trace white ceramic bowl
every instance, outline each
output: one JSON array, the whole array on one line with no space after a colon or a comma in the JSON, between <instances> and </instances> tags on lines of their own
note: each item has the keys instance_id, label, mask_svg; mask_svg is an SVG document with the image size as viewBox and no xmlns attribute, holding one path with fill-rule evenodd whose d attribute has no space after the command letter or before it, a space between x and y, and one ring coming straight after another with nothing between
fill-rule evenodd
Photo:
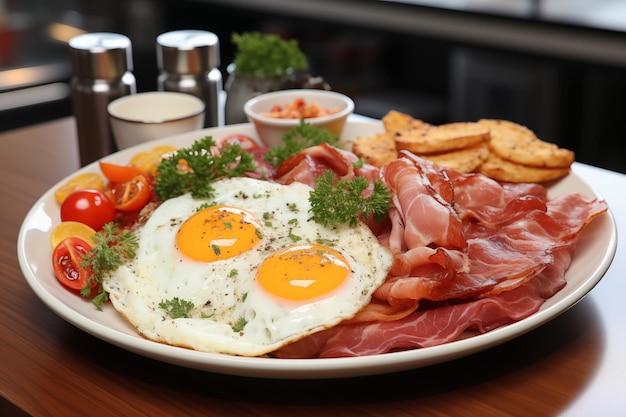
<instances>
[{"instance_id":1,"label":"white ceramic bowl","mask_svg":"<svg viewBox=\"0 0 626 417\"><path fill-rule=\"evenodd\" d=\"M204 126L205 104L201 99L189 94L176 92L155 91L153 92L145 92L124 96L115 100L108 104L107 109L116 145L121 150L154 139L200 129Z\"/></svg>"},{"instance_id":2,"label":"white ceramic bowl","mask_svg":"<svg viewBox=\"0 0 626 417\"><path fill-rule=\"evenodd\" d=\"M261 113L270 112L273 106L278 105L285 107L298 98L302 98L308 103L315 103L327 109L339 109L339 111L330 115L304 119L306 122L326 129L336 136L340 136L342 132L348 117L354 110L354 101L343 94L331 91L312 89L294 89L271 92L259 95L247 101L244 106L244 111L248 119L254 126L260 138L267 147L282 145L282 137L286 132L300 124L300 119L288 119L265 116Z\"/></svg>"}]
</instances>

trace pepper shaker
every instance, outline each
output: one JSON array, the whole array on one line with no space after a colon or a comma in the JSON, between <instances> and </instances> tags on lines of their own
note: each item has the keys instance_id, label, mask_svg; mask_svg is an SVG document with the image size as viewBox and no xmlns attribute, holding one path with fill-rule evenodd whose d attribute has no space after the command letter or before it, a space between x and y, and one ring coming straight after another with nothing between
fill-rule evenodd
<instances>
[{"instance_id":1,"label":"pepper shaker","mask_svg":"<svg viewBox=\"0 0 626 417\"><path fill-rule=\"evenodd\" d=\"M76 120L79 144L80 161L83 166L115 151L116 148L109 122L107 111L107 106L112 100L122 96L136 93L136 81L132 72L133 66L131 40L122 34L99 32L83 34L69 40L71 66L73 73L70 83L73 109Z\"/></svg>"},{"instance_id":2,"label":"pepper shaker","mask_svg":"<svg viewBox=\"0 0 626 417\"><path fill-rule=\"evenodd\" d=\"M158 83L158 89L162 91L173 91L189 93L202 99L206 104L205 127L212 127L221 125L222 114L219 97L223 87L222 75L219 69L220 62L219 53L219 39L214 33L200 30L179 30L160 34L157 38L157 61L159 70Z\"/></svg>"}]
</instances>

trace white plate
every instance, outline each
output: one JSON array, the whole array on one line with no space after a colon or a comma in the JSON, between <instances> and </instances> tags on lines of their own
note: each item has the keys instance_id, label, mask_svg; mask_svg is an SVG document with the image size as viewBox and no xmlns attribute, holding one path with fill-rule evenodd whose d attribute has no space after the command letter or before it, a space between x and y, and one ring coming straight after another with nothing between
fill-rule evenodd
<instances>
[{"instance_id":1,"label":"white plate","mask_svg":"<svg viewBox=\"0 0 626 417\"><path fill-rule=\"evenodd\" d=\"M51 251L49 245L49 234L53 226L59 223L59 208L52 193L66 178L44 194L34 205L25 218L18 236L18 257L22 271L34 292L52 311L71 324L105 341L138 354L165 362L206 371L235 375L270 378L308 379L348 377L386 373L426 366L469 355L505 342L521 335L553 319L570 308L581 299L600 281L613 259L617 244L616 222L610 212L593 221L581 236L573 262L566 274L567 286L546 302L538 312L525 319L484 334L438 346L401 352L362 357L321 359L289 359L249 358L199 352L157 343L142 338L108 303L101 312L96 310L90 302L67 291L55 279L51 264ZM211 135L216 139L227 134L238 133L256 137L255 131L249 123L218 128L212 128L165 138L124 150L104 158L107 162L127 163L131 156L141 150L150 149L157 144L171 144L184 147L205 136ZM574 173L550 186L549 194L553 196L572 191L578 191L591 197L596 196L595 192ZM349 121L344 132L344 139L381 131L381 123ZM97 162L82 168L79 172L99 172Z\"/></svg>"}]
</instances>

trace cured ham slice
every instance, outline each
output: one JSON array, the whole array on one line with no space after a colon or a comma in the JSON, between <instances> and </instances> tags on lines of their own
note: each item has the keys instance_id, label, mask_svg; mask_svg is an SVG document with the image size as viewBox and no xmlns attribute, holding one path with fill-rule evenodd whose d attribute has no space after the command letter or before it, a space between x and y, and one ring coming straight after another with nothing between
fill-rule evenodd
<instances>
[{"instance_id":1,"label":"cured ham slice","mask_svg":"<svg viewBox=\"0 0 626 417\"><path fill-rule=\"evenodd\" d=\"M517 288L494 297L484 298L456 304L445 304L418 311L396 321L366 322L337 326L315 334L282 348L274 353L277 358L322 358L372 355L407 349L430 347L454 341L466 335L484 333L525 318L539 310L543 303L566 285L564 274L571 260L571 248L562 248L555 254L556 261L532 280Z\"/></svg>"},{"instance_id":2,"label":"cured ham slice","mask_svg":"<svg viewBox=\"0 0 626 417\"><path fill-rule=\"evenodd\" d=\"M463 236L461 219L455 211L451 203L439 194L436 189L440 182L445 182L446 178L440 178L437 184L433 185L423 168L404 158L399 158L382 167L381 176L392 192L394 208L398 211L401 221L400 225L404 228L403 239L409 249L420 246L427 246L432 244L448 248L464 248L467 244Z\"/></svg>"},{"instance_id":3,"label":"cured ham slice","mask_svg":"<svg viewBox=\"0 0 626 417\"><path fill-rule=\"evenodd\" d=\"M400 202L394 206L395 212L391 213L392 227L387 239L395 259L389 277L374 294L377 299L386 300L392 305L402 304L404 299L439 301L449 299L464 299L472 297L485 297L516 288L532 278L553 262L553 252L561 247L570 245L588 223L607 209L604 201L591 201L574 192L548 202L546 189L539 185L502 185L479 174L464 175L435 167L429 162L412 155L387 163L380 174ZM461 234L466 247L447 249L443 243L448 243L447 238L423 239L424 234ZM447 198L432 196L437 188L448 194L451 186L454 195ZM419 198L423 200L433 197L418 210L413 202ZM416 239L413 234L422 235ZM423 245L415 245L421 240ZM433 185L447 183L451 185Z\"/></svg>"},{"instance_id":4,"label":"cured ham slice","mask_svg":"<svg viewBox=\"0 0 626 417\"><path fill-rule=\"evenodd\" d=\"M362 166L356 166L359 159L356 155L351 152L340 149L325 143L319 145L307 148L283 162L277 169L273 180L282 184L289 184L293 182L301 182L309 185L315 188L315 179L321 175L325 170L330 170L334 173L336 177L349 180L355 176L363 176L371 182L378 178L379 170L378 168L368 164L362 164Z\"/></svg>"},{"instance_id":5,"label":"cured ham slice","mask_svg":"<svg viewBox=\"0 0 626 417\"><path fill-rule=\"evenodd\" d=\"M607 210L606 202L572 192L549 200L546 188L538 184L501 184L480 174L465 174L437 166L431 162L402 151L397 159L380 168L379 177L392 191L392 205L387 221L371 227L381 243L389 248L394 257L394 262L385 281L374 293L372 301L354 317L332 328L316 333L275 352L276 357L297 358L357 356L433 346L492 330L525 318L537 311L545 301L566 285L565 274L580 234L588 224ZM301 159L315 161L311 176L322 165L339 176L358 175L348 154L322 148L308 150ZM334 165L323 162L327 156L344 161Z\"/></svg>"}]
</instances>

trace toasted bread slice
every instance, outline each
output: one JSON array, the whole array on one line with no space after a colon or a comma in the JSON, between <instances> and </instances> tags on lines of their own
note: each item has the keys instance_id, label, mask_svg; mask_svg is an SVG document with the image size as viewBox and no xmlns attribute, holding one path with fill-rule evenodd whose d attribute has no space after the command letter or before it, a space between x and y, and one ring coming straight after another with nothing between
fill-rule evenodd
<instances>
[{"instance_id":1,"label":"toasted bread slice","mask_svg":"<svg viewBox=\"0 0 626 417\"><path fill-rule=\"evenodd\" d=\"M502 158L516 163L533 167L544 168L568 168L574 161L575 157L574 152L551 143L543 141L536 136L532 131L525 127L513 122L503 120L481 119L478 124L489 129L491 134L491 140L489 144L491 151Z\"/></svg>"},{"instance_id":2,"label":"toasted bread slice","mask_svg":"<svg viewBox=\"0 0 626 417\"><path fill-rule=\"evenodd\" d=\"M354 154L361 158L367 163L379 167L392 160L397 158L397 152L395 147L395 143L392 137L389 133L379 133L369 136L357 137L352 144L352 150Z\"/></svg>"},{"instance_id":3,"label":"toasted bread slice","mask_svg":"<svg viewBox=\"0 0 626 417\"><path fill-rule=\"evenodd\" d=\"M412 132L405 131L394 137L396 148L399 150L406 150L420 155L425 154L433 154L457 150L481 144L490 140L490 134L488 128L473 122L457 122L434 126L424 131Z\"/></svg>"},{"instance_id":4,"label":"toasted bread slice","mask_svg":"<svg viewBox=\"0 0 626 417\"><path fill-rule=\"evenodd\" d=\"M422 158L430 160L441 166L451 168L464 173L474 172L488 157L490 152L488 146L484 144L480 144L474 146L458 150L438 154L426 155L421 155Z\"/></svg>"},{"instance_id":5,"label":"toasted bread slice","mask_svg":"<svg viewBox=\"0 0 626 417\"><path fill-rule=\"evenodd\" d=\"M504 182L525 183L541 183L557 179L568 175L570 171L570 167L553 168L537 167L531 167L526 165L518 164L502 158L491 152L485 162L478 167L479 172L495 180Z\"/></svg>"}]
</instances>

